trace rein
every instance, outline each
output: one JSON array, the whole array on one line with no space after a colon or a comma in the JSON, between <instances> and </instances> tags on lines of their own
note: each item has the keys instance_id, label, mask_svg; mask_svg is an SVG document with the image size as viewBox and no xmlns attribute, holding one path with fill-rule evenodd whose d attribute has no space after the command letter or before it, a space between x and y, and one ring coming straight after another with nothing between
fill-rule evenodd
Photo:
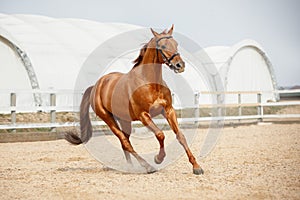
<instances>
[{"instance_id":1,"label":"rein","mask_svg":"<svg viewBox=\"0 0 300 200\"><path fill-rule=\"evenodd\" d=\"M165 63L166 64L170 67L174 65L171 64L172 59L173 60L175 56L180 55L178 52L176 52L169 58L165 55L161 46L159 45L159 41L163 39L169 39L174 37L170 36L164 36L166 37L162 37L156 40L156 47L157 55L158 57L158 52L160 52L162 56Z\"/></svg>"}]
</instances>

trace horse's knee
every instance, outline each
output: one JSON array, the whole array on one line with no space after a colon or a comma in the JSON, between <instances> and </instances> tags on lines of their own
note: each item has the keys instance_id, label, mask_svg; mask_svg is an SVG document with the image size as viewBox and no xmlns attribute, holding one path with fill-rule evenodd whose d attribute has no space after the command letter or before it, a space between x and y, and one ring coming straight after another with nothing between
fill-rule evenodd
<instances>
[{"instance_id":1,"label":"horse's knee","mask_svg":"<svg viewBox=\"0 0 300 200\"><path fill-rule=\"evenodd\" d=\"M165 137L164 133L163 132L159 132L155 134L156 138L160 141L164 141Z\"/></svg>"}]
</instances>

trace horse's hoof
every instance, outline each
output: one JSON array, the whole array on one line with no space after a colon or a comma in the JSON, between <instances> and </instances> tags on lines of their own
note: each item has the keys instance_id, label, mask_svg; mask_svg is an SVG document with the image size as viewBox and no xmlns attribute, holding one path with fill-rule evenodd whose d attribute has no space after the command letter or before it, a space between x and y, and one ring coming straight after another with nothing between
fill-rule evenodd
<instances>
[{"instance_id":1,"label":"horse's hoof","mask_svg":"<svg viewBox=\"0 0 300 200\"><path fill-rule=\"evenodd\" d=\"M146 168L148 174L154 173L158 170L154 168L155 167L149 166Z\"/></svg>"},{"instance_id":2,"label":"horse's hoof","mask_svg":"<svg viewBox=\"0 0 300 200\"><path fill-rule=\"evenodd\" d=\"M202 168L195 168L197 169L193 169L193 174L198 175L204 174L204 172Z\"/></svg>"},{"instance_id":3,"label":"horse's hoof","mask_svg":"<svg viewBox=\"0 0 300 200\"><path fill-rule=\"evenodd\" d=\"M154 158L155 163L157 164L161 164L163 162L163 158L162 160L159 160L157 155L155 155Z\"/></svg>"}]
</instances>

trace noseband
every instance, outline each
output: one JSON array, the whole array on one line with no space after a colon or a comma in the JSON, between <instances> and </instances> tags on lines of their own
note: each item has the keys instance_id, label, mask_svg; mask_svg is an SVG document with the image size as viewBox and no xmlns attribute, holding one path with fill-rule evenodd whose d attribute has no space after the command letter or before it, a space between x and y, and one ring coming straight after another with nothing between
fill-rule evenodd
<instances>
[{"instance_id":1,"label":"noseband","mask_svg":"<svg viewBox=\"0 0 300 200\"><path fill-rule=\"evenodd\" d=\"M169 58L165 55L162 48L159 44L159 41L163 39L169 39L174 37L171 36L164 36L166 37L162 37L156 40L156 46L157 56L159 51L160 52L164 61L164 63L168 65L169 67L174 66L171 63L171 62L174 58L175 56L180 55L178 52L176 52Z\"/></svg>"}]
</instances>

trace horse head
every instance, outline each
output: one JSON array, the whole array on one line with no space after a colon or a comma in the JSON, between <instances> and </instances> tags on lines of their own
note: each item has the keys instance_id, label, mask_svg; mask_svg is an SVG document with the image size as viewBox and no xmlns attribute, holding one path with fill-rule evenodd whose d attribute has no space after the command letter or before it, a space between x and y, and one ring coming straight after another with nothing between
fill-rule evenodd
<instances>
[{"instance_id":1,"label":"horse head","mask_svg":"<svg viewBox=\"0 0 300 200\"><path fill-rule=\"evenodd\" d=\"M174 70L175 73L179 73L184 72L185 67L185 63L178 52L178 44L175 40L172 35L174 27L174 25L173 24L169 31L163 31L162 33L158 33L151 28L151 31L154 36L154 37L156 44L156 48L157 54L160 58L161 56L162 63L166 64L170 69Z\"/></svg>"}]
</instances>

